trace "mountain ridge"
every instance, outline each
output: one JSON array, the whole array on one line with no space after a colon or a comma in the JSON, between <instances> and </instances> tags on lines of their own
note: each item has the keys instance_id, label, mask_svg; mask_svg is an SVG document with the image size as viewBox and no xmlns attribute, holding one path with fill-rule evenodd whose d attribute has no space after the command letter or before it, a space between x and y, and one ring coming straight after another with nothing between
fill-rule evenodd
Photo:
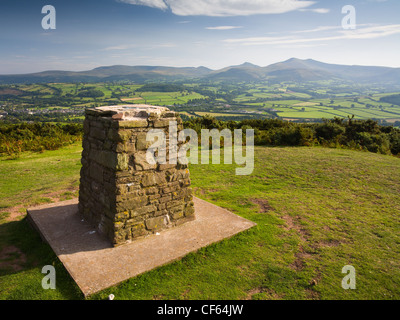
<instances>
[{"instance_id":1,"label":"mountain ridge","mask_svg":"<svg viewBox=\"0 0 400 320\"><path fill-rule=\"evenodd\" d=\"M102 82L128 80L140 83L151 81L186 80L190 79L216 81L225 81L254 82L258 81L285 82L291 81L300 82L331 80L338 80L362 83L383 83L400 85L400 68L376 66L349 65L331 64L311 59L304 59L293 58L263 67L247 62L239 65L231 66L217 70L213 70L203 66L197 67L183 67L149 66L142 65L136 66L121 65L101 66L91 70L83 71L50 70L35 73L8 75L0 75L0 83L4 84L21 83L31 83L38 82L43 83L66 82Z\"/></svg>"}]
</instances>

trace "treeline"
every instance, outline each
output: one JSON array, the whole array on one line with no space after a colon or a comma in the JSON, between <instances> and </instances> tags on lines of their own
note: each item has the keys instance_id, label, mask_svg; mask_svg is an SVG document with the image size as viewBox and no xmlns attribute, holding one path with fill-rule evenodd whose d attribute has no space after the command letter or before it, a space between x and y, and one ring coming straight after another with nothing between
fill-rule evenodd
<instances>
[{"instance_id":1,"label":"treeline","mask_svg":"<svg viewBox=\"0 0 400 320\"><path fill-rule=\"evenodd\" d=\"M400 94L395 94L397 95L392 95L380 98L380 102L384 102L396 105L400 105Z\"/></svg>"},{"instance_id":2,"label":"treeline","mask_svg":"<svg viewBox=\"0 0 400 320\"><path fill-rule=\"evenodd\" d=\"M136 92L178 92L185 91L186 89L184 86L172 84L147 84L137 89Z\"/></svg>"},{"instance_id":3,"label":"treeline","mask_svg":"<svg viewBox=\"0 0 400 320\"><path fill-rule=\"evenodd\" d=\"M400 129L389 126L381 126L374 120L354 120L354 118L326 120L320 123L299 123L289 122L278 119L252 119L237 121L222 121L210 116L193 118L184 117L184 126L195 130L201 137L201 129L228 129L232 130L241 129L245 132L246 129L255 129L255 145L274 146L321 146L335 148L344 148L369 151L371 152L392 155L400 155ZM41 152L45 150L54 150L82 139L83 131L83 124L78 124L21 123L0 126L0 155L6 155L12 158L17 158L21 152L28 151Z\"/></svg>"},{"instance_id":4,"label":"treeline","mask_svg":"<svg viewBox=\"0 0 400 320\"><path fill-rule=\"evenodd\" d=\"M199 118L191 118L189 121L185 121L185 127L193 129L200 135L202 129L228 129L232 130L237 129L254 129L255 133L255 144L269 146L320 146L338 148L346 148L358 150L364 150L376 153L396 155L400 155L400 130L391 126L380 126L376 121L370 120L355 120L351 118L346 119L336 118L332 120L325 120L321 123L297 123L289 122L277 119L254 119L238 121L221 121L209 116Z\"/></svg>"},{"instance_id":5,"label":"treeline","mask_svg":"<svg viewBox=\"0 0 400 320\"><path fill-rule=\"evenodd\" d=\"M55 150L59 148L73 143L82 139L83 131L83 124L60 124L38 123L22 123L20 124L0 125L0 155L4 155L17 159L20 153L26 151L41 152L45 150Z\"/></svg>"},{"instance_id":6,"label":"treeline","mask_svg":"<svg viewBox=\"0 0 400 320\"><path fill-rule=\"evenodd\" d=\"M29 122L50 122L73 123L81 123L84 121L80 117L84 115L84 111L80 112L70 113L56 112L46 113L28 114L21 112L10 111L4 119L2 119L0 123L5 124L13 124Z\"/></svg>"},{"instance_id":7,"label":"treeline","mask_svg":"<svg viewBox=\"0 0 400 320\"><path fill-rule=\"evenodd\" d=\"M84 88L82 91L81 89L77 95L78 97L87 98L96 98L103 97L105 94L100 90L93 88Z\"/></svg>"}]
</instances>

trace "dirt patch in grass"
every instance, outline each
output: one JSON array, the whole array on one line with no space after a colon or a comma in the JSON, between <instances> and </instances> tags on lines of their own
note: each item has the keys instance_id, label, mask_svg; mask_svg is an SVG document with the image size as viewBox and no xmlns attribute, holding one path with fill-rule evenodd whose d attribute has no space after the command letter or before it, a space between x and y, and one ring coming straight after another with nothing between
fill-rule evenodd
<instances>
[{"instance_id":1,"label":"dirt patch in grass","mask_svg":"<svg viewBox=\"0 0 400 320\"><path fill-rule=\"evenodd\" d=\"M206 194L206 191L203 189L197 187L193 187L193 191L195 194L199 194L204 195Z\"/></svg>"},{"instance_id":2,"label":"dirt patch in grass","mask_svg":"<svg viewBox=\"0 0 400 320\"><path fill-rule=\"evenodd\" d=\"M318 241L311 243L310 239L310 235L308 231L301 226L301 218L298 216L294 217L286 215L281 218L286 222L283 229L289 232L293 230L298 234L300 239L299 248L297 253L295 253L295 259L289 267L297 271L303 270L306 266L306 261L315 257L319 253L317 253L319 248L330 248L337 247L344 242L334 239ZM310 249L311 248L312 252L308 252L303 248L306 243ZM324 230L328 230L324 228Z\"/></svg>"},{"instance_id":3,"label":"dirt patch in grass","mask_svg":"<svg viewBox=\"0 0 400 320\"><path fill-rule=\"evenodd\" d=\"M8 214L4 221L8 222L18 221L20 220L26 216L26 208L23 206L15 206L17 207L7 208L7 212Z\"/></svg>"},{"instance_id":4,"label":"dirt patch in grass","mask_svg":"<svg viewBox=\"0 0 400 320\"><path fill-rule=\"evenodd\" d=\"M301 271L305 266L305 261L313 257L314 256L310 253L305 252L302 246L300 246L299 252L296 253L294 262L290 265L291 268L297 271Z\"/></svg>"},{"instance_id":5,"label":"dirt patch in grass","mask_svg":"<svg viewBox=\"0 0 400 320\"><path fill-rule=\"evenodd\" d=\"M187 299L187 297L189 294L191 290L189 287L188 289L187 289L181 294L181 298L183 299Z\"/></svg>"},{"instance_id":6,"label":"dirt patch in grass","mask_svg":"<svg viewBox=\"0 0 400 320\"><path fill-rule=\"evenodd\" d=\"M259 206L259 213L265 213L271 211L275 210L274 209L269 203L268 200L264 199L254 198L256 199L250 199L250 201L254 204Z\"/></svg>"},{"instance_id":7,"label":"dirt patch in grass","mask_svg":"<svg viewBox=\"0 0 400 320\"><path fill-rule=\"evenodd\" d=\"M325 240L327 241L322 241L317 243L316 247L318 248L323 247L338 247L342 242L338 240Z\"/></svg>"},{"instance_id":8,"label":"dirt patch in grass","mask_svg":"<svg viewBox=\"0 0 400 320\"><path fill-rule=\"evenodd\" d=\"M209 188L205 189L203 188L193 187L193 190L195 194L199 194L203 196L206 196L212 193L215 193L221 191L221 189Z\"/></svg>"},{"instance_id":9,"label":"dirt patch in grass","mask_svg":"<svg viewBox=\"0 0 400 320\"><path fill-rule=\"evenodd\" d=\"M284 295L283 294L279 294L273 290L268 288L258 287L259 288L250 289L252 290L248 291L245 300L279 300L283 299Z\"/></svg>"},{"instance_id":10,"label":"dirt patch in grass","mask_svg":"<svg viewBox=\"0 0 400 320\"><path fill-rule=\"evenodd\" d=\"M26 216L26 209L29 207L33 207L38 206L45 203L56 203L62 201L69 200L75 197L77 197L77 193L78 189L70 187L64 190L50 193L44 194L36 201L36 205L20 205L0 210L0 213L8 213L5 219L8 222L17 221Z\"/></svg>"},{"instance_id":11,"label":"dirt patch in grass","mask_svg":"<svg viewBox=\"0 0 400 320\"><path fill-rule=\"evenodd\" d=\"M6 269L14 271L12 272L17 272L23 270L23 267L26 262L26 256L21 250L14 246L5 246L0 252L0 269Z\"/></svg>"},{"instance_id":12,"label":"dirt patch in grass","mask_svg":"<svg viewBox=\"0 0 400 320\"><path fill-rule=\"evenodd\" d=\"M307 289L305 290L306 292L306 298L310 300L319 300L321 299L320 295L321 294L311 289Z\"/></svg>"},{"instance_id":13,"label":"dirt patch in grass","mask_svg":"<svg viewBox=\"0 0 400 320\"><path fill-rule=\"evenodd\" d=\"M303 228L300 225L300 217L294 217L287 215L286 215L281 218L285 221L285 224L284 229L288 231L294 230L299 234L300 238L304 243L305 240L306 242L309 235L307 231Z\"/></svg>"},{"instance_id":14,"label":"dirt patch in grass","mask_svg":"<svg viewBox=\"0 0 400 320\"><path fill-rule=\"evenodd\" d=\"M7 212L7 215L4 220L7 222L17 221L24 217L26 215L26 211L22 205L18 206L17 206L5 209L4 210L0 210L0 213L4 213Z\"/></svg>"},{"instance_id":15,"label":"dirt patch in grass","mask_svg":"<svg viewBox=\"0 0 400 320\"><path fill-rule=\"evenodd\" d=\"M326 240L310 243L310 235L308 231L301 226L301 218L298 216L294 217L289 215L286 215L281 218L286 222L283 229L289 232L293 230L299 235L300 240L298 252L295 255L295 259L291 265L290 263L290 268L299 271L303 270L306 266L306 260L314 258L317 254L319 248L338 247L342 242L338 240L334 239ZM307 252L304 248L305 243L311 248L312 252Z\"/></svg>"},{"instance_id":16,"label":"dirt patch in grass","mask_svg":"<svg viewBox=\"0 0 400 320\"><path fill-rule=\"evenodd\" d=\"M305 268L307 259L311 259L315 254L305 251L303 245L309 241L310 234L302 227L300 222L301 218L299 216L293 217L289 215L282 216L282 218L285 222L283 229L289 232L293 230L297 233L300 239L299 247L298 251L295 255L295 259L292 264L289 265L289 267L297 271L301 271Z\"/></svg>"},{"instance_id":17,"label":"dirt patch in grass","mask_svg":"<svg viewBox=\"0 0 400 320\"><path fill-rule=\"evenodd\" d=\"M261 288L257 288L251 289L251 290L247 292L247 296L246 300L251 300L251 297L256 294L258 294L262 292L263 292L263 288L259 287Z\"/></svg>"},{"instance_id":18,"label":"dirt patch in grass","mask_svg":"<svg viewBox=\"0 0 400 320\"><path fill-rule=\"evenodd\" d=\"M290 268L295 269L293 270L299 271L303 270L304 266L304 261L301 255L296 254L295 256L296 258L294 262L290 265Z\"/></svg>"}]
</instances>

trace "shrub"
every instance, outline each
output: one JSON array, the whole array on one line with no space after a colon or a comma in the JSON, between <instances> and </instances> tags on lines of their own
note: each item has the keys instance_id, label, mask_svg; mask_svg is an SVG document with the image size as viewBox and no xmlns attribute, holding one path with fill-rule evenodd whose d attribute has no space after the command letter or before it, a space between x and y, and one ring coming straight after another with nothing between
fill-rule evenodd
<instances>
[{"instance_id":1,"label":"shrub","mask_svg":"<svg viewBox=\"0 0 400 320\"><path fill-rule=\"evenodd\" d=\"M325 122L325 123L317 125L315 129L316 135L317 138L327 140L335 140L340 137L345 133L346 129L342 126L336 123L332 122Z\"/></svg>"},{"instance_id":2,"label":"shrub","mask_svg":"<svg viewBox=\"0 0 400 320\"><path fill-rule=\"evenodd\" d=\"M371 134L367 132L359 132L361 133L357 133L357 137L356 139L359 143L362 146L371 152L378 153L386 154L390 154L390 143L389 138L387 135L380 133L382 134Z\"/></svg>"},{"instance_id":3,"label":"shrub","mask_svg":"<svg viewBox=\"0 0 400 320\"><path fill-rule=\"evenodd\" d=\"M22 124L0 126L0 154L4 154L12 158L17 158L21 152L25 151L42 152L45 150L54 150L72 143L81 139L83 131L82 125L74 124L62 125L60 124L54 125L46 123L33 123L35 124L22 123Z\"/></svg>"},{"instance_id":4,"label":"shrub","mask_svg":"<svg viewBox=\"0 0 400 320\"><path fill-rule=\"evenodd\" d=\"M398 130L396 130L389 134L391 149L391 153L394 155L399 155L400 153L400 131Z\"/></svg>"}]
</instances>

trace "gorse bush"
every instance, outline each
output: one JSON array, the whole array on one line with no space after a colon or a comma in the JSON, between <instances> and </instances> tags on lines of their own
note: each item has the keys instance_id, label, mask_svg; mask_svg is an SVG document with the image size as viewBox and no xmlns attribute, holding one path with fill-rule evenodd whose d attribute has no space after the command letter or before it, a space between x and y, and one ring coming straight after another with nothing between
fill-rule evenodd
<instances>
[{"instance_id":1,"label":"gorse bush","mask_svg":"<svg viewBox=\"0 0 400 320\"><path fill-rule=\"evenodd\" d=\"M400 155L400 129L389 126L381 126L373 120L355 120L351 118L345 119L337 118L314 124L306 123L294 123L276 119L256 119L237 121L222 121L209 116L193 118L184 122L185 128L194 129L201 138L201 129L215 129L220 130L227 129L232 130L241 129L245 135L246 129L254 129L256 145L275 146L321 146L333 148L346 148L384 154ZM22 124L0 125L0 155L6 155L12 158L17 158L21 152L28 151L41 152L45 150L54 150L82 139L83 131L83 124L22 123ZM243 142L247 141L244 136ZM223 144L223 138L220 143Z\"/></svg>"},{"instance_id":2,"label":"gorse bush","mask_svg":"<svg viewBox=\"0 0 400 320\"><path fill-rule=\"evenodd\" d=\"M41 152L45 150L54 150L72 143L81 139L83 132L83 126L79 124L71 124L63 125L59 124L55 125L47 123L21 123L23 124L5 125L0 126L0 154L8 156L12 158L17 158L21 152L26 151Z\"/></svg>"},{"instance_id":3,"label":"gorse bush","mask_svg":"<svg viewBox=\"0 0 400 320\"><path fill-rule=\"evenodd\" d=\"M376 153L400 155L400 130L390 126L380 126L376 121L370 120L354 120L354 118L335 118L331 120L326 120L322 123L311 124L307 123L294 123L276 119L257 119L238 121L224 121L218 120L210 116L206 116L201 118L192 118L188 121L184 122L186 128L194 129L200 135L202 129L246 129L253 128L255 133L255 145L282 146L321 146L337 148L338 147L368 151Z\"/></svg>"},{"instance_id":4,"label":"gorse bush","mask_svg":"<svg viewBox=\"0 0 400 320\"><path fill-rule=\"evenodd\" d=\"M382 133L378 134L373 134L366 132L357 132L356 135L356 141L358 141L360 145L365 147L368 151L376 153L389 154L391 153L390 144L389 138L387 134Z\"/></svg>"},{"instance_id":5,"label":"gorse bush","mask_svg":"<svg viewBox=\"0 0 400 320\"><path fill-rule=\"evenodd\" d=\"M394 155L400 154L400 130L396 130L398 131L393 131L389 133L389 135L391 150L392 154L396 154Z\"/></svg>"},{"instance_id":6,"label":"gorse bush","mask_svg":"<svg viewBox=\"0 0 400 320\"><path fill-rule=\"evenodd\" d=\"M327 140L335 140L340 137L342 137L346 130L343 126L337 123L331 122L325 122L325 123L317 125L315 128L315 134L317 138Z\"/></svg>"}]
</instances>

